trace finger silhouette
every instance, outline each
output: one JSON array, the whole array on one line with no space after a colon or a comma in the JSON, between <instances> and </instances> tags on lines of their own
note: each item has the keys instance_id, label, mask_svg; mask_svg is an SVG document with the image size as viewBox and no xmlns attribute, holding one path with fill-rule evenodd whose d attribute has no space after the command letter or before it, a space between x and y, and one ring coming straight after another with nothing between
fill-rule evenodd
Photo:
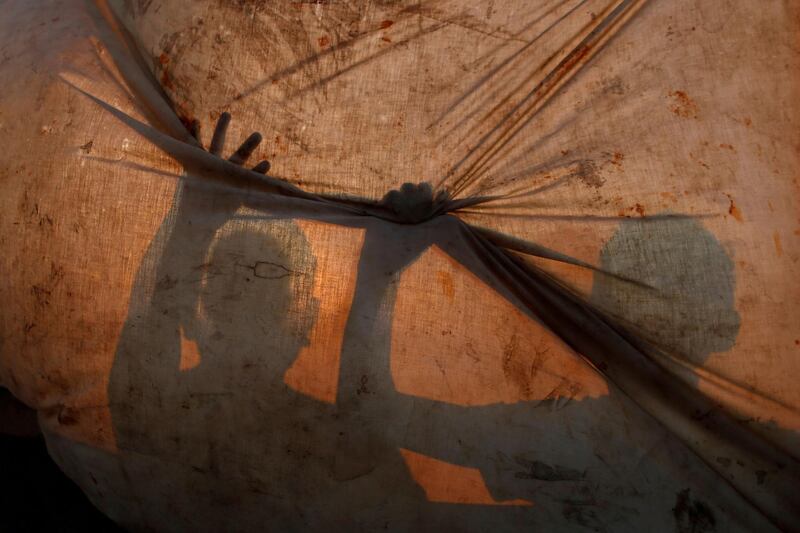
<instances>
[{"instance_id":1,"label":"finger silhouette","mask_svg":"<svg viewBox=\"0 0 800 533\"><path fill-rule=\"evenodd\" d=\"M254 166L252 170L258 173L265 174L268 172L271 166L269 162L270 161L263 160L255 166Z\"/></svg>"},{"instance_id":2,"label":"finger silhouette","mask_svg":"<svg viewBox=\"0 0 800 533\"><path fill-rule=\"evenodd\" d=\"M261 134L257 132L254 132L245 140L239 148L229 159L229 161L240 166L249 158L252 153L261 142L262 138Z\"/></svg>"},{"instance_id":3,"label":"finger silhouette","mask_svg":"<svg viewBox=\"0 0 800 533\"><path fill-rule=\"evenodd\" d=\"M224 144L228 126L230 122L231 116L229 112L223 112L220 116L216 125L209 150L209 152L215 155L220 155L224 146Z\"/></svg>"},{"instance_id":4,"label":"finger silhouette","mask_svg":"<svg viewBox=\"0 0 800 533\"><path fill-rule=\"evenodd\" d=\"M226 111L226 112L220 115L217 121L217 126L214 130L214 135L211 139L211 146L209 146L208 151L215 155L219 155L222 153L222 149L225 144L225 135L228 131L228 125L231 121L231 114Z\"/></svg>"}]
</instances>

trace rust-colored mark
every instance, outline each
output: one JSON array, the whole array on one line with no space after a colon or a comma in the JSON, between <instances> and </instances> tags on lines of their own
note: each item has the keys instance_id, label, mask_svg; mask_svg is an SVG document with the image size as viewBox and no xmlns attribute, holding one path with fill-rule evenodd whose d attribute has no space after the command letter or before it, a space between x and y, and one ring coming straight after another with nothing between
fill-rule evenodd
<instances>
[{"instance_id":1,"label":"rust-colored mark","mask_svg":"<svg viewBox=\"0 0 800 533\"><path fill-rule=\"evenodd\" d=\"M167 66L170 60L169 56L165 53L161 53L157 59L158 63L162 70L161 69L160 81L162 86L168 89L174 89L174 85L170 74Z\"/></svg>"},{"instance_id":2,"label":"rust-colored mark","mask_svg":"<svg viewBox=\"0 0 800 533\"><path fill-rule=\"evenodd\" d=\"M750 127L752 124L752 120L748 117L744 117L743 121L746 127Z\"/></svg>"},{"instance_id":3,"label":"rust-colored mark","mask_svg":"<svg viewBox=\"0 0 800 533\"><path fill-rule=\"evenodd\" d=\"M586 44L581 44L566 56L549 77L551 80L541 87L541 94L545 94L558 84L582 61L586 58L592 50L592 45Z\"/></svg>"},{"instance_id":4,"label":"rust-colored mark","mask_svg":"<svg viewBox=\"0 0 800 533\"><path fill-rule=\"evenodd\" d=\"M330 38L327 36L320 36L317 41L319 46L319 47L323 49L328 47L330 44Z\"/></svg>"},{"instance_id":5,"label":"rust-colored mark","mask_svg":"<svg viewBox=\"0 0 800 533\"><path fill-rule=\"evenodd\" d=\"M782 256L783 252L781 243L780 236L777 230L776 229L773 233L773 239L777 256L780 257Z\"/></svg>"},{"instance_id":6,"label":"rust-colored mark","mask_svg":"<svg viewBox=\"0 0 800 533\"><path fill-rule=\"evenodd\" d=\"M733 145L726 143L722 143L718 145L720 146L718 147L729 150L735 153L736 153L736 149L733 146Z\"/></svg>"},{"instance_id":7,"label":"rust-colored mark","mask_svg":"<svg viewBox=\"0 0 800 533\"><path fill-rule=\"evenodd\" d=\"M312 247L317 261L317 266L313 282L312 293L319 305L317 318L310 334L309 344L303 348L284 376L284 382L293 389L318 400L333 404L336 400L339 376L340 359L344 333L356 285L357 266L364 238L364 230L345 229L335 225L307 222L298 222Z\"/></svg>"},{"instance_id":8,"label":"rust-colored mark","mask_svg":"<svg viewBox=\"0 0 800 533\"><path fill-rule=\"evenodd\" d=\"M453 300L455 291L454 286L453 278L451 274L445 270L439 270L437 273L437 277L439 282L441 286L442 292L449 300Z\"/></svg>"},{"instance_id":9,"label":"rust-colored mark","mask_svg":"<svg viewBox=\"0 0 800 533\"><path fill-rule=\"evenodd\" d=\"M679 90L669 92L669 95L673 100L670 110L676 115L685 118L697 118L698 108L697 104L688 96L686 92Z\"/></svg>"},{"instance_id":10,"label":"rust-colored mark","mask_svg":"<svg viewBox=\"0 0 800 533\"><path fill-rule=\"evenodd\" d=\"M630 218L634 216L634 213L640 217L646 217L646 211L644 206L638 203L637 203L632 206L628 208L623 208L618 210L617 216L622 217Z\"/></svg>"},{"instance_id":11,"label":"rust-colored mark","mask_svg":"<svg viewBox=\"0 0 800 533\"><path fill-rule=\"evenodd\" d=\"M533 506L532 502L523 499L505 500L498 501L493 498L488 489L481 473L478 469L451 464L425 455L401 448L400 452L413 478L424 489L427 499L432 502L483 505L516 506Z\"/></svg>"},{"instance_id":12,"label":"rust-colored mark","mask_svg":"<svg viewBox=\"0 0 800 533\"><path fill-rule=\"evenodd\" d=\"M381 40L385 42L390 43L392 42L390 38L382 35Z\"/></svg>"},{"instance_id":13,"label":"rust-colored mark","mask_svg":"<svg viewBox=\"0 0 800 533\"><path fill-rule=\"evenodd\" d=\"M380 29L386 29L390 27L394 24L394 21L390 20L383 20L380 24Z\"/></svg>"},{"instance_id":14,"label":"rust-colored mark","mask_svg":"<svg viewBox=\"0 0 800 533\"><path fill-rule=\"evenodd\" d=\"M180 326L180 356L179 371L188 371L198 366L201 362L201 358L197 343L195 340L187 338L183 329L183 326Z\"/></svg>"},{"instance_id":15,"label":"rust-colored mark","mask_svg":"<svg viewBox=\"0 0 800 533\"><path fill-rule=\"evenodd\" d=\"M619 152L614 152L612 159L611 158L610 163L618 167L622 165L622 162L624 158L623 154Z\"/></svg>"},{"instance_id":16,"label":"rust-colored mark","mask_svg":"<svg viewBox=\"0 0 800 533\"><path fill-rule=\"evenodd\" d=\"M743 222L743 218L741 210L737 207L731 195L727 194L726 195L730 201L728 213L732 216L739 222Z\"/></svg>"},{"instance_id":17,"label":"rust-colored mark","mask_svg":"<svg viewBox=\"0 0 800 533\"><path fill-rule=\"evenodd\" d=\"M584 44L574 51L574 52L567 60L563 65L562 71L566 72L573 68L576 64L582 60L591 50L591 46Z\"/></svg>"},{"instance_id":18,"label":"rust-colored mark","mask_svg":"<svg viewBox=\"0 0 800 533\"><path fill-rule=\"evenodd\" d=\"M795 339L794 343L796 344L794 345L800 346L800 339Z\"/></svg>"},{"instance_id":19,"label":"rust-colored mark","mask_svg":"<svg viewBox=\"0 0 800 533\"><path fill-rule=\"evenodd\" d=\"M175 88L168 70L165 69L162 73L160 79L162 86L171 90Z\"/></svg>"}]
</instances>

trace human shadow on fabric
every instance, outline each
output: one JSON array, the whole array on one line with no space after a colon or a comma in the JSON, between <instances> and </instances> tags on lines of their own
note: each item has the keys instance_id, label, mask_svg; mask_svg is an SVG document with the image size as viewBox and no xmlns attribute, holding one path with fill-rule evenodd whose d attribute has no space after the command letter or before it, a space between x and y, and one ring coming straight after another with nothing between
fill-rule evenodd
<instances>
[{"instance_id":1,"label":"human shadow on fabric","mask_svg":"<svg viewBox=\"0 0 800 533\"><path fill-rule=\"evenodd\" d=\"M667 507L665 491L675 493L672 481L661 482L655 490L650 480L674 480L675 472L691 470L693 485L706 475L707 486L720 485L719 479L669 433L673 432L702 457L706 440L771 464L781 456L766 444L754 441L706 398L676 381L635 346L635 335L617 327L553 279L455 217L444 214L422 221L412 208L409 224L394 224L366 202L344 202L305 192L276 178L253 180L255 174L203 152L152 87L133 83L134 91L167 127L165 135L81 91L185 166L186 173L173 207L141 264L130 298L129 314L121 335L109 383L109 395L120 465L146 523L169 527L165 517L182 512L174 527L191 524L197 529L262 529L266 522L278 531L339 524L348 529L387 527L385 516L397 517L391 528L508 529L535 526L540 519L552 530L575 525L624 528L607 514L615 507L594 494L550 497L551 491L590 480L625 506L625 483L636 501L638 478L651 489L647 496ZM391 326L397 276L433 243L517 308L544 325L626 392L600 399L570 402L554 416L537 402L469 408L395 393L389 369ZM304 344L315 312L307 281L317 275L295 223L302 219L324 221L365 230L354 296L343 343L337 401L333 406L314 400L286 386L279 378ZM494 498L530 497L535 508L427 505L424 490L413 481L397 452L399 446L481 471ZM766 487L751 487L704 457L705 462L775 520L792 517L794 463L783 476L768 474ZM478 178L487 160L502 155L502 145L516 133L511 127L461 176L463 185ZM663 435L674 453L656 461L645 439L631 435L633 426ZM636 516L639 500L619 520L637 520L636 527L664 523L659 516ZM259 213L248 226L236 213L243 207ZM611 467L600 448L616 440ZM207 181L227 182L228 189L205 188ZM359 394L365 376L375 394ZM733 490L724 484L713 488L720 496ZM662 422L663 428L637 409L637 405ZM160 487L158 495L134 492ZM514 514L524 522L503 521Z\"/></svg>"},{"instance_id":2,"label":"human shadow on fabric","mask_svg":"<svg viewBox=\"0 0 800 533\"><path fill-rule=\"evenodd\" d=\"M710 354L726 352L734 346L740 325L740 318L735 306L735 291L734 264L716 238L696 221L688 218L665 218L657 224L626 218L601 250L600 259L602 268L646 282L654 290L627 283L608 276L596 276L590 300L620 323L636 331L638 338L682 358L691 365L702 366Z\"/></svg>"},{"instance_id":3,"label":"human shadow on fabric","mask_svg":"<svg viewBox=\"0 0 800 533\"><path fill-rule=\"evenodd\" d=\"M121 465L133 487L146 487L160 478L169 480L163 508L141 505L151 524L183 497L193 503L185 508L207 510L181 519L205 529L233 527L253 530L266 523L276 530L320 529L335 523L351 529L406 529L517 530L544 523L553 530L582 526L623 529L660 524L663 517L639 515L643 497L635 487L651 485L648 497L669 511L672 495L683 488L681 475L674 475L676 461L691 462L694 477L713 485L714 474L623 395L564 402L564 398L477 407L456 405L398 393L390 369L393 309L400 274L434 243L507 299L524 308L477 256L474 243L455 217L444 215L420 224L397 224L371 217L282 210L274 200L265 201L234 190L209 187L188 172L172 208L142 262L131 294L129 315L120 338L108 389ZM307 342L320 305L311 294L318 263L297 221L326 220L365 230L351 309L344 333L336 404L316 400L289 387L282 378ZM400 448L479 471L496 503L523 498L535 506L431 504L404 461ZM651 457L645 452L652 432L664 435L666 454ZM159 461L143 466L141 457Z\"/></svg>"}]
</instances>

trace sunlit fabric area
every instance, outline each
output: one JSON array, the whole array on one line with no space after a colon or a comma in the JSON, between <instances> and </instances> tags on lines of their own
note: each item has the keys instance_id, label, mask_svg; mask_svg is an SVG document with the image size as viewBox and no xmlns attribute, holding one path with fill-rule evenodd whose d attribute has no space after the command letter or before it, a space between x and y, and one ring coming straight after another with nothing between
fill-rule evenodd
<instances>
[{"instance_id":1,"label":"sunlit fabric area","mask_svg":"<svg viewBox=\"0 0 800 533\"><path fill-rule=\"evenodd\" d=\"M50 483L18 466L27 446L45 447L70 498L99 529L168 532L356 531L735 532L800 531L800 3L687 0L0 0L0 380L13 408L0 408L0 434L26 433L4 446L0 464L32 487ZM31 489L28 497L7 498L0 512L10 525L18 502L59 499ZM68 527L83 528L73 512Z\"/></svg>"}]
</instances>

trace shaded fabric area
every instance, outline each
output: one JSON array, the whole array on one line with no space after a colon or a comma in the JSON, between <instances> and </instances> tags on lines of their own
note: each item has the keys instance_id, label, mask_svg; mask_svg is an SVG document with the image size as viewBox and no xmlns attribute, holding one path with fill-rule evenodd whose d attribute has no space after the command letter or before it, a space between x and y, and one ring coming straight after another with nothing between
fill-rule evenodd
<instances>
[{"instance_id":1,"label":"shaded fabric area","mask_svg":"<svg viewBox=\"0 0 800 533\"><path fill-rule=\"evenodd\" d=\"M77 485L67 478L49 456L42 437L16 437L1 435L0 442L3 458L2 518L0 524L6 531L24 531L41 530L71 532L85 531L89 529L108 531L123 531L91 504Z\"/></svg>"},{"instance_id":2,"label":"shaded fabric area","mask_svg":"<svg viewBox=\"0 0 800 533\"><path fill-rule=\"evenodd\" d=\"M71 532L94 528L109 531L121 530L91 504L78 487L66 477L49 456L44 440L38 430L35 412L16 401L6 389L0 389L0 470L4 484L0 490L0 527L7 531L19 531L42 530Z\"/></svg>"}]
</instances>

